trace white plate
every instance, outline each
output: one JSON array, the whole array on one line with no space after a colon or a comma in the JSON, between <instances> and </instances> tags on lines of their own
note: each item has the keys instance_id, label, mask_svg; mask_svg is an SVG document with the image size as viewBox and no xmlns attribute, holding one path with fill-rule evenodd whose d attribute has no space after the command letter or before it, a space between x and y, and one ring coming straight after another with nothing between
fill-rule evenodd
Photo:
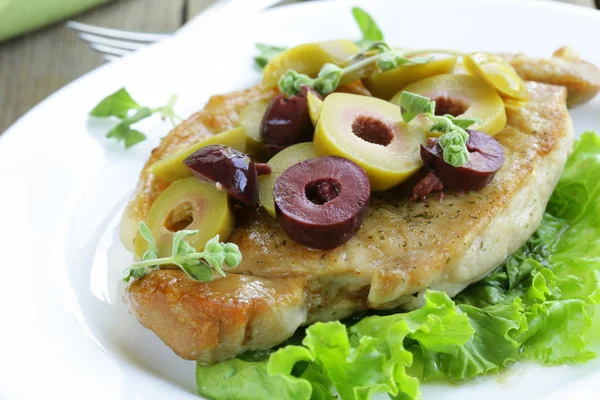
<instances>
[{"instance_id":1,"label":"white plate","mask_svg":"<svg viewBox=\"0 0 600 400\"><path fill-rule=\"evenodd\" d=\"M88 121L87 112L104 96L125 85L139 102L154 106L164 103L171 93L179 94L178 112L187 115L201 108L210 95L250 86L258 81L260 74L252 69L253 44L259 42L290 45L295 43L330 38L359 37L350 13L351 5L362 5L375 16L390 42L415 47L453 48L465 50L520 51L545 57L562 44L570 44L588 60L600 65L597 42L600 35L600 12L553 3L449 1L359 1L304 4L272 10L251 18L207 23L205 29L195 29L118 62L100 68L51 96L0 137L0 239L2 280L0 284L0 398L195 399L194 363L178 359L158 338L138 324L122 302L123 285L119 280L120 271L132 260L117 238L117 221L137 181L138 173L153 147L169 128L155 118L142 126L152 139L128 150L102 137L107 125ZM540 398L552 395L556 398L597 398L600 379L600 362L596 360L585 365L550 368L519 365L500 377L491 377L459 386L425 385L425 398L470 399ZM600 127L600 98L573 112L578 131Z\"/></svg>"}]
</instances>

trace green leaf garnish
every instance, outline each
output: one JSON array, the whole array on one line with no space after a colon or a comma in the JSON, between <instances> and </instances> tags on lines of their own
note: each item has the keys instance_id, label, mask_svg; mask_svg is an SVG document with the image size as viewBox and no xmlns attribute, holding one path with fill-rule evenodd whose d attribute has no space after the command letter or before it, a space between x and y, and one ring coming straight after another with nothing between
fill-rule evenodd
<instances>
[{"instance_id":1,"label":"green leaf garnish","mask_svg":"<svg viewBox=\"0 0 600 400\"><path fill-rule=\"evenodd\" d=\"M258 43L254 46L256 46L260 53L254 59L257 66L262 70L273 58L288 49L285 47L268 45L262 43Z\"/></svg>"},{"instance_id":2,"label":"green leaf garnish","mask_svg":"<svg viewBox=\"0 0 600 400\"><path fill-rule=\"evenodd\" d=\"M147 106L139 109L131 116L124 119L107 133L107 138L113 138L124 143L125 148L128 148L146 139L146 137L143 133L131 128L131 125L152 115L152 111Z\"/></svg>"},{"instance_id":3,"label":"green leaf garnish","mask_svg":"<svg viewBox=\"0 0 600 400\"><path fill-rule=\"evenodd\" d=\"M242 261L242 256L237 245L230 243L219 243L219 234L208 241L203 251L199 252L184 239L188 236L197 235L198 230L182 230L175 233L173 237L172 248L172 255L168 257L158 258L158 249L152 234L146 224L142 220L139 227L140 235L148 242L148 247L140 262L134 263L124 271L123 278L125 282L142 277L151 269L157 268L161 265L175 265L179 267L193 280L205 282L212 281L215 273L225 277L224 265L230 268L236 268Z\"/></svg>"},{"instance_id":4,"label":"green leaf garnish","mask_svg":"<svg viewBox=\"0 0 600 400\"><path fill-rule=\"evenodd\" d=\"M410 122L418 115L423 115L429 119L433 124L430 128L430 132L443 132L439 139L439 144L443 151L443 157L445 162L455 167L459 167L469 162L469 154L466 144L469 136L466 131L471 125L482 122L478 119L460 119L448 114L441 116L435 115L435 102L426 97L417 94L404 91L400 96L400 106L402 118L406 122Z\"/></svg>"},{"instance_id":5,"label":"green leaf garnish","mask_svg":"<svg viewBox=\"0 0 600 400\"><path fill-rule=\"evenodd\" d=\"M362 34L362 39L357 42L357 45L362 48L368 47L374 42L381 41L385 40L383 34L377 24L371 16L363 9L359 7L352 7L352 13L354 18Z\"/></svg>"},{"instance_id":6,"label":"green leaf garnish","mask_svg":"<svg viewBox=\"0 0 600 400\"><path fill-rule=\"evenodd\" d=\"M430 62L434 57L417 57L411 58L412 52L405 52L391 49L384 43L378 42L371 44L364 54L369 54L376 53L365 58L359 59L355 62L343 68L330 63L323 65L317 77L313 79L309 76L305 74L301 74L293 70L287 71L279 80L278 85L281 91L288 96L292 96L298 94L303 86L311 87L321 94L326 95L334 91L339 85L342 79L346 75L362 71L367 71L369 66L373 65L377 65L380 69L385 70L396 67L403 64L420 64ZM420 54L423 51L417 51L416 53Z\"/></svg>"},{"instance_id":7,"label":"green leaf garnish","mask_svg":"<svg viewBox=\"0 0 600 400\"><path fill-rule=\"evenodd\" d=\"M416 65L419 64L426 64L433 60L434 57L414 57L408 58L404 55L400 53L396 52L390 52L389 54L383 55L378 59L378 65L382 72L384 72L396 68L401 65L408 64Z\"/></svg>"},{"instance_id":8,"label":"green leaf garnish","mask_svg":"<svg viewBox=\"0 0 600 400\"><path fill-rule=\"evenodd\" d=\"M211 282L214 278L214 273L210 266L206 263L202 261L193 261L193 260L185 263L177 264L191 279L198 281L205 282Z\"/></svg>"},{"instance_id":9,"label":"green leaf garnish","mask_svg":"<svg viewBox=\"0 0 600 400\"><path fill-rule=\"evenodd\" d=\"M473 119L465 118L460 118L460 119L448 114L444 115L444 117L445 117L452 121L454 125L461 127L459 128L468 129L471 125L476 124L481 124L482 120L478 118L471 118Z\"/></svg>"},{"instance_id":10,"label":"green leaf garnish","mask_svg":"<svg viewBox=\"0 0 600 400\"><path fill-rule=\"evenodd\" d=\"M434 114L435 110L435 101L432 101L428 98L423 96L405 91L401 93L400 100L401 114L404 121L408 123L414 119L418 115L423 113L428 114Z\"/></svg>"},{"instance_id":11,"label":"green leaf garnish","mask_svg":"<svg viewBox=\"0 0 600 400\"><path fill-rule=\"evenodd\" d=\"M435 53L457 55L457 51L443 50L425 50L405 51L393 50L388 44L383 41L383 34L371 16L365 10L355 6L351 11L364 37L356 44L363 50L349 60L350 64L343 68L330 64L324 64L316 79L289 69L278 81L279 90L287 96L292 96L298 94L303 86L311 87L321 94L326 95L334 91L346 75L358 73L359 77L352 75L354 79L359 78L366 78L373 69L368 67L375 65L382 72L392 69L405 64L427 64L434 58L428 55ZM267 56L271 54L273 46L257 45ZM259 66L263 67L268 61L256 59ZM284 48L275 48L274 55L278 54Z\"/></svg>"},{"instance_id":12,"label":"green leaf garnish","mask_svg":"<svg viewBox=\"0 0 600 400\"><path fill-rule=\"evenodd\" d=\"M176 120L183 120L174 113L173 106L177 98L176 96L172 96L164 107L155 108L143 107L133 100L126 88L122 88L103 99L89 114L90 116L103 118L114 117L120 119L120 123L115 126L107 133L107 137L115 139L122 142L126 149L145 140L146 135L135 129L131 128L132 125L156 113L160 113L163 120L168 118L175 127L176 125ZM131 111L135 111L132 115Z\"/></svg>"},{"instance_id":13,"label":"green leaf garnish","mask_svg":"<svg viewBox=\"0 0 600 400\"><path fill-rule=\"evenodd\" d=\"M453 129L439 137L439 142L440 146L443 150L443 157L445 162L453 166L461 166L467 163L469 159L466 143L469 135L462 129Z\"/></svg>"},{"instance_id":14,"label":"green leaf garnish","mask_svg":"<svg viewBox=\"0 0 600 400\"><path fill-rule=\"evenodd\" d=\"M188 236L192 236L197 234L199 230L181 230L174 233L172 245L172 254L177 256L181 256L185 257L196 250L183 239ZM155 247L154 243L149 242L149 246L153 246ZM142 235L147 242L148 240L146 237ZM142 226L140 223L140 232ZM147 229L148 233L152 233Z\"/></svg>"},{"instance_id":15,"label":"green leaf garnish","mask_svg":"<svg viewBox=\"0 0 600 400\"><path fill-rule=\"evenodd\" d=\"M121 89L103 99L103 100L90 111L89 115L96 117L109 117L113 116L122 119L126 118L128 114L131 110L136 110L142 108L136 101L135 102L125 88L121 88Z\"/></svg>"}]
</instances>

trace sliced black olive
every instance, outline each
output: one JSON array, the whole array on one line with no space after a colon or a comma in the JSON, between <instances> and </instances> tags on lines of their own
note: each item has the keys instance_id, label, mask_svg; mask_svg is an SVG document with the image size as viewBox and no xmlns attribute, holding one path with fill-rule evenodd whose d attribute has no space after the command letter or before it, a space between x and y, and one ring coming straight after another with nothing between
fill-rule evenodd
<instances>
[{"instance_id":1,"label":"sliced black olive","mask_svg":"<svg viewBox=\"0 0 600 400\"><path fill-rule=\"evenodd\" d=\"M469 162L461 167L455 167L445 162L443 158L443 153L441 148L437 139L430 139L426 146L421 146L421 157L425 165L434 170L441 181L446 188L462 191L476 190L482 188L490 183L504 162L504 153L502 148L498 142L492 137L482 132L474 130L468 130L469 136L466 144L469 154Z\"/></svg>"},{"instance_id":2,"label":"sliced black olive","mask_svg":"<svg viewBox=\"0 0 600 400\"><path fill-rule=\"evenodd\" d=\"M274 187L274 198L277 217L282 228L293 240L308 247L325 250L334 248L343 244L356 234L365 218L370 198L370 183L364 170L354 162L340 157L329 156L310 159L294 165L285 171L277 180Z\"/></svg>"}]
</instances>

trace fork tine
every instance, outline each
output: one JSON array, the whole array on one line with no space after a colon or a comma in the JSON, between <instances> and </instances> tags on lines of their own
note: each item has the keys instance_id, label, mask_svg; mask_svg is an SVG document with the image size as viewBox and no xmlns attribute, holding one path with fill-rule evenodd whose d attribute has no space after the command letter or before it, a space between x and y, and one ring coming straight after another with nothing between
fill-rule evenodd
<instances>
[{"instance_id":1,"label":"fork tine","mask_svg":"<svg viewBox=\"0 0 600 400\"><path fill-rule=\"evenodd\" d=\"M68 21L66 25L71 29L80 33L83 33L97 35L112 39L123 40L128 40L137 42L152 43L159 41L171 36L170 34L140 33L99 27L85 24L74 21Z\"/></svg>"},{"instance_id":2,"label":"fork tine","mask_svg":"<svg viewBox=\"0 0 600 400\"><path fill-rule=\"evenodd\" d=\"M107 38L100 36L92 34L84 33L80 33L79 38L89 44L99 44L108 46L120 49L131 50L138 50L149 45L151 43L146 43L127 41Z\"/></svg>"},{"instance_id":3,"label":"fork tine","mask_svg":"<svg viewBox=\"0 0 600 400\"><path fill-rule=\"evenodd\" d=\"M133 51L131 50L121 49L101 44L98 44L94 43L89 46L94 50L104 54L105 55L120 57L133 53Z\"/></svg>"}]
</instances>

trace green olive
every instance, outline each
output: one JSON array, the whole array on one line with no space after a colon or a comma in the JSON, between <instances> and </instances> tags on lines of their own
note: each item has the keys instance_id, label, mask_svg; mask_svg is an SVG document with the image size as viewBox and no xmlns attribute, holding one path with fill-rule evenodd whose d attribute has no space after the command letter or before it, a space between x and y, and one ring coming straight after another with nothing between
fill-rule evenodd
<instances>
[{"instance_id":1,"label":"green olive","mask_svg":"<svg viewBox=\"0 0 600 400\"><path fill-rule=\"evenodd\" d=\"M436 114L450 114L456 117L467 118L478 118L482 121L474 125L470 128L479 130L493 136L506 127L506 115L503 101L496 90L479 78L470 75L458 74L443 74L423 79L407 86L402 90L424 96L436 101ZM401 91L390 102L399 105Z\"/></svg>"},{"instance_id":2,"label":"green olive","mask_svg":"<svg viewBox=\"0 0 600 400\"><path fill-rule=\"evenodd\" d=\"M277 86L280 77L290 70L294 70L300 73L315 77L323 65L327 63L332 63L337 65L341 64L359 52L359 48L350 40L331 40L314 43L306 43L289 49L278 55L269 62L264 69L262 82L264 87L272 87Z\"/></svg>"},{"instance_id":3,"label":"green olive","mask_svg":"<svg viewBox=\"0 0 600 400\"><path fill-rule=\"evenodd\" d=\"M259 157L262 152L261 129L261 125L263 117L268 107L269 103L269 99L263 99L250 104L241 111L240 115L239 124L242 128L246 136L246 143L248 152L255 157Z\"/></svg>"},{"instance_id":4,"label":"green olive","mask_svg":"<svg viewBox=\"0 0 600 400\"><path fill-rule=\"evenodd\" d=\"M450 73L454 69L457 59L456 57L447 57L433 60L426 64L408 65L402 65L396 68L370 76L363 81L367 89L376 97L386 100L388 100L407 85L428 77L437 75Z\"/></svg>"},{"instance_id":5,"label":"green olive","mask_svg":"<svg viewBox=\"0 0 600 400\"><path fill-rule=\"evenodd\" d=\"M373 190L386 190L402 182L417 172L423 166L420 155L420 146L426 142L426 136L423 130L403 121L399 107L389 102L377 98L343 93L334 93L325 97L314 138L314 146L319 156L338 156L352 160L365 170Z\"/></svg>"},{"instance_id":6,"label":"green olive","mask_svg":"<svg viewBox=\"0 0 600 400\"><path fill-rule=\"evenodd\" d=\"M150 208L144 220L152 233L158 249L160 257L170 256L172 252L171 246L174 233L182 229L199 230L198 234L185 238L191 245L201 251L208 240L219 234L220 240L225 241L234 228L234 217L229 205L227 193L219 190L212 184L201 181L193 177L174 182L158 196ZM141 258L147 247L147 243L138 232L134 242L134 250L137 257Z\"/></svg>"},{"instance_id":7,"label":"green olive","mask_svg":"<svg viewBox=\"0 0 600 400\"><path fill-rule=\"evenodd\" d=\"M246 135L244 130L240 127L238 127L207 138L193 145L183 149L153 164L149 168L149 172L166 181L171 182L192 176L192 174L188 168L183 162L190 155L201 148L211 145L219 144L233 148L241 152L246 152Z\"/></svg>"},{"instance_id":8,"label":"green olive","mask_svg":"<svg viewBox=\"0 0 600 400\"><path fill-rule=\"evenodd\" d=\"M309 113L310 118L312 123L316 128L320 114L323 101L318 97L309 91L307 94L307 102Z\"/></svg>"},{"instance_id":9,"label":"green olive","mask_svg":"<svg viewBox=\"0 0 600 400\"><path fill-rule=\"evenodd\" d=\"M530 98L524 82L519 76L511 65L504 59L496 55L485 53L473 53L463 58L463 62L467 72L484 80L497 90L501 96L510 98L519 101L526 101Z\"/></svg>"},{"instance_id":10,"label":"green olive","mask_svg":"<svg viewBox=\"0 0 600 400\"><path fill-rule=\"evenodd\" d=\"M300 143L286 148L269 160L268 164L272 170L270 175L264 175L259 177L259 195L260 201L263 207L274 219L276 216L273 192L274 186L277 178L291 166L305 160L317 157L312 141L306 143Z\"/></svg>"}]
</instances>

